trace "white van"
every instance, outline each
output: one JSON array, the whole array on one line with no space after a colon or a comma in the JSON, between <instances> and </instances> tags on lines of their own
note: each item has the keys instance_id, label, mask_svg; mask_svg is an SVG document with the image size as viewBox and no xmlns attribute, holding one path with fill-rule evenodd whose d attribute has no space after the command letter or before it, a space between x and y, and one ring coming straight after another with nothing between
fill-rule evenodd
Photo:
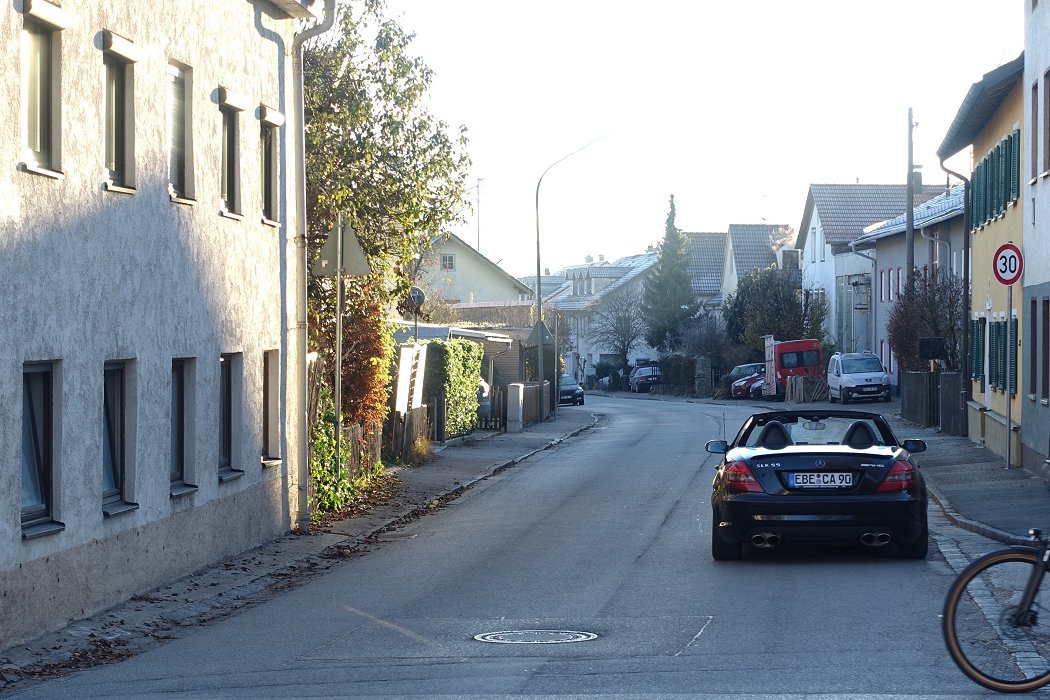
<instances>
[{"instance_id":1,"label":"white van","mask_svg":"<svg viewBox=\"0 0 1050 700\"><path fill-rule=\"evenodd\" d=\"M891 401L891 388L888 375L879 358L869 351L858 353L835 353L828 362L827 381L829 392L829 401L833 403L839 399L845 404L854 399L865 399Z\"/></svg>"}]
</instances>

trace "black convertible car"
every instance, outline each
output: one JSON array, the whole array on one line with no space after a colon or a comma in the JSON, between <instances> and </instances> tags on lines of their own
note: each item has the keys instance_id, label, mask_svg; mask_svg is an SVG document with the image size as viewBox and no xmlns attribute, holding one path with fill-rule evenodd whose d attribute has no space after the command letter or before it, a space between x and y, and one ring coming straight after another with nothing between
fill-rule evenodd
<instances>
[{"instance_id":1,"label":"black convertible car","mask_svg":"<svg viewBox=\"0 0 1050 700\"><path fill-rule=\"evenodd\" d=\"M901 558L924 559L928 548L927 493L924 481L911 455L926 449L925 441L916 439L899 442L880 414L857 411L800 411L768 411L749 416L731 443L716 439L705 444L708 452L723 455L713 481L711 547L714 560L740 559L745 543L761 549L796 543L857 543L872 547L895 545Z\"/></svg>"}]
</instances>

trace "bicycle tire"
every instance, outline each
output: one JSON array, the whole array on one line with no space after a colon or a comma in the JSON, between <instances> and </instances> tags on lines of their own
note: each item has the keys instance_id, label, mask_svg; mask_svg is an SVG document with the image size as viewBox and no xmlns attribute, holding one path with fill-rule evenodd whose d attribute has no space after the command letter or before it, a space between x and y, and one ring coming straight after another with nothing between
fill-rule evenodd
<instances>
[{"instance_id":1,"label":"bicycle tire","mask_svg":"<svg viewBox=\"0 0 1050 700\"><path fill-rule=\"evenodd\" d=\"M946 595L942 618L942 631L951 658L967 677L986 688L1000 692L1028 692L1050 684L1050 609L1043 607L1042 589L1037 594L1033 609L1036 614L1028 625L1020 626L1011 623L1007 616L1015 610L1033 568L1042 565L1036 551L1017 549L993 552L974 561L959 574Z\"/></svg>"}]
</instances>

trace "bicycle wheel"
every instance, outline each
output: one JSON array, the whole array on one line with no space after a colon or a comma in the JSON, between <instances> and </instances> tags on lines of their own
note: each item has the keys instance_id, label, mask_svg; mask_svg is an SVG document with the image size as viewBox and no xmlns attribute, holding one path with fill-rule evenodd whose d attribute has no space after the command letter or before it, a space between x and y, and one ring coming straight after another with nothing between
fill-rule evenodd
<instances>
[{"instance_id":1,"label":"bicycle wheel","mask_svg":"<svg viewBox=\"0 0 1050 700\"><path fill-rule=\"evenodd\" d=\"M986 555L970 564L957 578L947 593L942 616L942 629L949 653L961 670L976 683L998 692L1028 692L1050 683L1050 611L1043 607L1046 601L1041 589L1031 609L1019 625L1017 619L1018 606L1033 567L1041 565L1035 551L1005 550Z\"/></svg>"}]
</instances>

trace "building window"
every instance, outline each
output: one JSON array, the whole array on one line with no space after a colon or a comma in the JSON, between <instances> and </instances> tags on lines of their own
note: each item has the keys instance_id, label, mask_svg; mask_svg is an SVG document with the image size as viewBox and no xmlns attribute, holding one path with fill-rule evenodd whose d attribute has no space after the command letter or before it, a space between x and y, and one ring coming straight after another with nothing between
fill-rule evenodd
<instances>
[{"instance_id":1,"label":"building window","mask_svg":"<svg viewBox=\"0 0 1050 700\"><path fill-rule=\"evenodd\" d=\"M60 146L61 124L61 30L64 25L53 24L60 19L51 15L62 11L45 3L35 3L27 13L22 32L22 51L24 59L21 102L23 107L22 121L24 131L22 147L23 165L27 171L59 177L61 168L61 150Z\"/></svg>"},{"instance_id":2,"label":"building window","mask_svg":"<svg viewBox=\"0 0 1050 700\"><path fill-rule=\"evenodd\" d=\"M816 247L817 243L816 238L816 228L811 226L809 238L811 257L811 262L816 262Z\"/></svg>"},{"instance_id":3,"label":"building window","mask_svg":"<svg viewBox=\"0 0 1050 700\"><path fill-rule=\"evenodd\" d=\"M193 359L177 358L172 361L171 413L170 476L170 496L174 498L196 491L195 480L192 475L193 455L193 429L195 413L194 395L193 388L195 384L195 365Z\"/></svg>"},{"instance_id":4,"label":"building window","mask_svg":"<svg viewBox=\"0 0 1050 700\"><path fill-rule=\"evenodd\" d=\"M1030 138L1030 178L1034 181L1038 177L1039 153L1039 142L1037 125L1039 124L1038 116L1039 116L1038 82L1032 84L1031 89L1031 118L1030 122L1032 126Z\"/></svg>"},{"instance_id":5,"label":"building window","mask_svg":"<svg viewBox=\"0 0 1050 700\"><path fill-rule=\"evenodd\" d=\"M879 302L886 302L886 273L885 269L881 269L883 270L879 270Z\"/></svg>"},{"instance_id":6,"label":"building window","mask_svg":"<svg viewBox=\"0 0 1050 700\"><path fill-rule=\"evenodd\" d=\"M895 289L894 278L894 269L890 268L888 272L888 288L887 301L892 302L894 301L894 293Z\"/></svg>"},{"instance_id":7,"label":"building window","mask_svg":"<svg viewBox=\"0 0 1050 700\"><path fill-rule=\"evenodd\" d=\"M220 180L221 214L239 219L242 212L241 201L240 143L240 113L248 107L244 98L224 87L219 87L219 102L221 122L221 163Z\"/></svg>"},{"instance_id":8,"label":"building window","mask_svg":"<svg viewBox=\"0 0 1050 700\"><path fill-rule=\"evenodd\" d=\"M442 254L440 257L440 269L444 272L451 272L455 271L455 254Z\"/></svg>"},{"instance_id":9,"label":"building window","mask_svg":"<svg viewBox=\"0 0 1050 700\"><path fill-rule=\"evenodd\" d=\"M239 161L238 154L239 132L239 113L235 110L224 107L220 109L222 120L221 189L221 197L224 213L240 214L239 191Z\"/></svg>"},{"instance_id":10,"label":"building window","mask_svg":"<svg viewBox=\"0 0 1050 700\"><path fill-rule=\"evenodd\" d=\"M1050 401L1050 299L1044 298L1042 302L1042 362L1041 385L1041 397L1043 401Z\"/></svg>"},{"instance_id":11,"label":"building window","mask_svg":"<svg viewBox=\"0 0 1050 700\"><path fill-rule=\"evenodd\" d=\"M1029 368L1028 372L1029 382L1028 392L1033 398L1036 394L1038 383L1037 375L1038 363L1038 302L1034 297L1030 299L1029 318L1030 327L1028 331L1029 343Z\"/></svg>"},{"instance_id":12,"label":"building window","mask_svg":"<svg viewBox=\"0 0 1050 700\"><path fill-rule=\"evenodd\" d=\"M127 390L128 362L107 362L104 367L103 408L103 451L102 498L104 515L110 516L136 509L136 505L127 498L130 455L129 416L133 414L129 407L129 394Z\"/></svg>"},{"instance_id":13,"label":"building window","mask_svg":"<svg viewBox=\"0 0 1050 700\"><path fill-rule=\"evenodd\" d=\"M279 150L279 128L284 122L283 115L263 105L260 109L261 121L261 140L260 149L262 214L263 222L275 224L279 221L279 177L280 171Z\"/></svg>"},{"instance_id":14,"label":"building window","mask_svg":"<svg viewBox=\"0 0 1050 700\"><path fill-rule=\"evenodd\" d=\"M168 65L169 96L169 193L173 200L187 203L192 201L194 197L192 132L192 70L187 67L172 64Z\"/></svg>"},{"instance_id":15,"label":"building window","mask_svg":"<svg viewBox=\"0 0 1050 700\"><path fill-rule=\"evenodd\" d=\"M897 288L897 292L898 296L904 292L906 285L905 280L902 275L902 268L898 267L896 270Z\"/></svg>"},{"instance_id":16,"label":"building window","mask_svg":"<svg viewBox=\"0 0 1050 700\"><path fill-rule=\"evenodd\" d=\"M222 354L220 358L219 385L219 454L218 467L220 481L226 481L243 475L243 470L234 469L234 465L237 461L236 447L239 434L239 426L237 422L240 406L239 400L241 383L240 374L242 365L240 354Z\"/></svg>"},{"instance_id":17,"label":"building window","mask_svg":"<svg viewBox=\"0 0 1050 700\"><path fill-rule=\"evenodd\" d=\"M261 455L264 463L280 459L280 441L279 418L280 411L279 396L280 367L279 360L279 350L270 350L263 353L262 433L262 446Z\"/></svg>"},{"instance_id":18,"label":"building window","mask_svg":"<svg viewBox=\"0 0 1050 700\"><path fill-rule=\"evenodd\" d=\"M1042 127L1039 131L1042 142L1042 172L1047 172L1050 168L1050 70L1043 75L1042 116ZM1039 121L1033 121L1033 126L1037 125Z\"/></svg>"},{"instance_id":19,"label":"building window","mask_svg":"<svg viewBox=\"0 0 1050 700\"><path fill-rule=\"evenodd\" d=\"M822 262L825 261L826 249L827 245L826 240L826 235L823 235L823 230L822 232L820 244L820 259Z\"/></svg>"},{"instance_id":20,"label":"building window","mask_svg":"<svg viewBox=\"0 0 1050 700\"><path fill-rule=\"evenodd\" d=\"M103 34L103 60L105 71L105 125L104 153L108 180L107 189L133 188L135 183L134 158L135 149L134 138L134 66L138 55L133 43L106 30Z\"/></svg>"},{"instance_id":21,"label":"building window","mask_svg":"<svg viewBox=\"0 0 1050 700\"><path fill-rule=\"evenodd\" d=\"M24 538L28 539L59 530L62 526L54 520L53 416L53 378L55 371L53 363L26 363L23 368L21 505L21 525Z\"/></svg>"}]
</instances>

